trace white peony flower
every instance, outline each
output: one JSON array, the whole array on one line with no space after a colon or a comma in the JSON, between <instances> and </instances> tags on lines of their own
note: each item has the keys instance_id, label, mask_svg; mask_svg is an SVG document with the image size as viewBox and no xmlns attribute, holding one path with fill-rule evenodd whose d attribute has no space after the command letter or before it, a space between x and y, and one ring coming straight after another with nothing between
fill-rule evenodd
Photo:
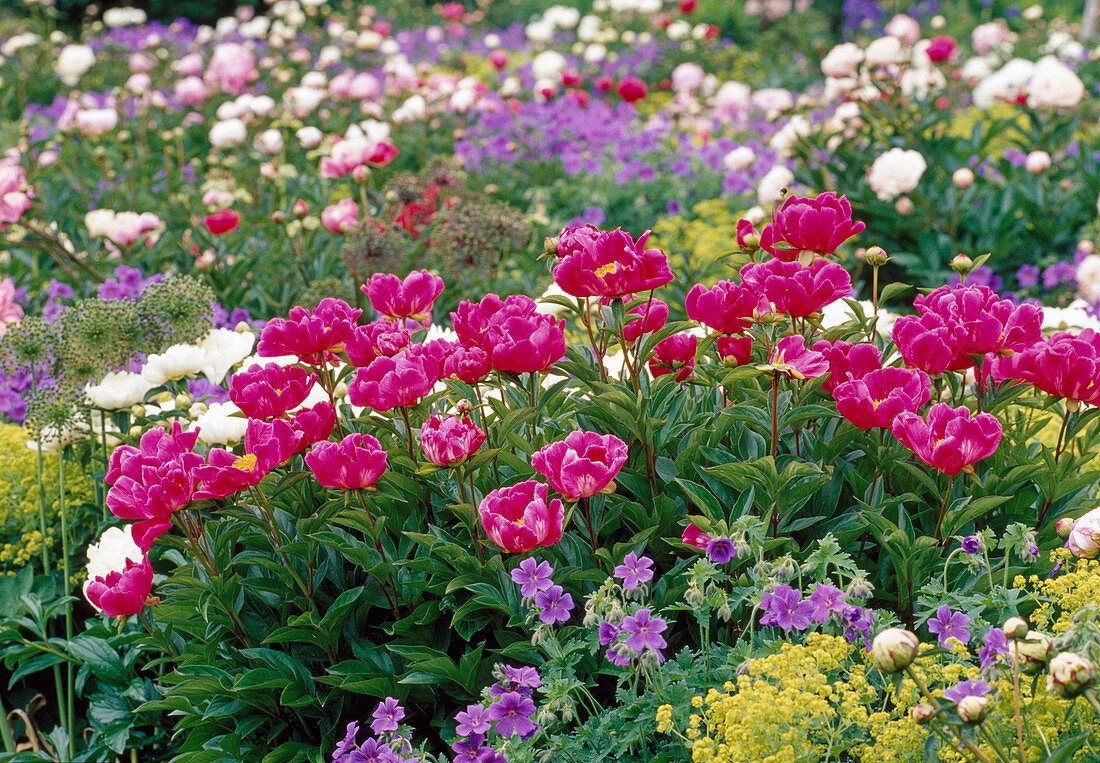
<instances>
[{"instance_id":1,"label":"white peony flower","mask_svg":"<svg viewBox=\"0 0 1100 763\"><path fill-rule=\"evenodd\" d=\"M776 164L759 181L757 187L758 200L761 205L771 205L783 199L782 191L794 182L794 175L787 167L781 164Z\"/></svg>"},{"instance_id":2,"label":"white peony flower","mask_svg":"<svg viewBox=\"0 0 1100 763\"><path fill-rule=\"evenodd\" d=\"M239 332L227 329L218 328L211 331L199 346L205 355L202 372L212 384L221 384L230 369L250 354L255 341L255 334L250 331Z\"/></svg>"},{"instance_id":3,"label":"white peony flower","mask_svg":"<svg viewBox=\"0 0 1100 763\"><path fill-rule=\"evenodd\" d=\"M872 41L865 50L865 60L867 65L873 67L898 65L905 60L901 42L898 38L891 36L885 36Z\"/></svg>"},{"instance_id":4,"label":"white peony flower","mask_svg":"<svg viewBox=\"0 0 1100 763\"><path fill-rule=\"evenodd\" d=\"M918 151L893 148L876 158L868 173L868 183L881 201L889 201L916 188L927 166L924 158Z\"/></svg>"},{"instance_id":5,"label":"white peony flower","mask_svg":"<svg viewBox=\"0 0 1100 763\"><path fill-rule=\"evenodd\" d=\"M108 410L117 410L129 407L143 401L145 395L155 386L140 374L128 372L113 372L105 375L97 385L86 385L85 392L92 404L101 409Z\"/></svg>"},{"instance_id":6,"label":"white peony flower","mask_svg":"<svg viewBox=\"0 0 1100 763\"><path fill-rule=\"evenodd\" d=\"M740 146L726 154L723 160L725 168L729 171L742 171L747 169L752 166L756 159L755 153L749 146Z\"/></svg>"},{"instance_id":7,"label":"white peony flower","mask_svg":"<svg viewBox=\"0 0 1100 763\"><path fill-rule=\"evenodd\" d=\"M537 79L558 79L561 72L567 65L566 60L561 54L555 51L549 50L541 53L534 58L531 62L531 71L533 76Z\"/></svg>"},{"instance_id":8,"label":"white peony flower","mask_svg":"<svg viewBox=\"0 0 1100 763\"><path fill-rule=\"evenodd\" d=\"M142 376L154 386L158 386L170 380L175 380L194 375L202 372L206 363L206 353L200 346L189 344L178 344L170 347L163 353L150 355L142 371Z\"/></svg>"},{"instance_id":9,"label":"white peony flower","mask_svg":"<svg viewBox=\"0 0 1100 763\"><path fill-rule=\"evenodd\" d=\"M198 440L204 443L212 445L232 445L241 441L244 437L247 427L248 419L233 402L227 402L211 404L206 411L198 416L189 428L189 431L198 431Z\"/></svg>"},{"instance_id":10,"label":"white peony flower","mask_svg":"<svg viewBox=\"0 0 1100 763\"><path fill-rule=\"evenodd\" d=\"M1027 103L1030 108L1059 108L1070 109L1076 107L1085 96L1086 92L1083 84L1079 77L1055 56L1047 56L1037 61L1027 86L1028 96Z\"/></svg>"},{"instance_id":11,"label":"white peony flower","mask_svg":"<svg viewBox=\"0 0 1100 763\"><path fill-rule=\"evenodd\" d=\"M118 8L111 8L105 11L102 18L105 25L111 28L117 28L127 26L138 26L146 23L147 19L146 13L138 8L120 7Z\"/></svg>"},{"instance_id":12,"label":"white peony flower","mask_svg":"<svg viewBox=\"0 0 1100 763\"><path fill-rule=\"evenodd\" d=\"M314 126L307 126L297 130L296 136L302 148L311 148L316 146L322 142L324 135L320 129Z\"/></svg>"},{"instance_id":13,"label":"white peony flower","mask_svg":"<svg viewBox=\"0 0 1100 763\"><path fill-rule=\"evenodd\" d=\"M78 44L65 45L59 53L55 63L54 70L61 82L70 87L76 86L81 77L95 64L95 54L90 46Z\"/></svg>"},{"instance_id":14,"label":"white peony flower","mask_svg":"<svg viewBox=\"0 0 1100 763\"><path fill-rule=\"evenodd\" d=\"M1078 296L1092 306L1100 303L1100 255L1090 254L1078 264L1075 275L1078 285Z\"/></svg>"},{"instance_id":15,"label":"white peony flower","mask_svg":"<svg viewBox=\"0 0 1100 763\"><path fill-rule=\"evenodd\" d=\"M827 77L844 78L854 76L864 57L863 51L855 43L843 43L835 46L821 61L821 70Z\"/></svg>"},{"instance_id":16,"label":"white peony flower","mask_svg":"<svg viewBox=\"0 0 1100 763\"><path fill-rule=\"evenodd\" d=\"M132 534L132 524L124 527L110 527L102 533L98 541L87 548L87 580L84 585L86 590L88 584L97 577L106 577L111 572L124 570L128 561L140 564L146 556L134 540Z\"/></svg>"},{"instance_id":17,"label":"white peony flower","mask_svg":"<svg viewBox=\"0 0 1100 763\"><path fill-rule=\"evenodd\" d=\"M209 138L212 145L217 148L223 148L242 144L247 138L247 128L240 119L234 118L224 120L214 124L209 131Z\"/></svg>"},{"instance_id":18,"label":"white peony flower","mask_svg":"<svg viewBox=\"0 0 1100 763\"><path fill-rule=\"evenodd\" d=\"M265 131L256 136L253 143L256 149L262 153L268 155L276 155L280 153L284 146L283 138L281 132L277 129L273 128Z\"/></svg>"},{"instance_id":19,"label":"white peony flower","mask_svg":"<svg viewBox=\"0 0 1100 763\"><path fill-rule=\"evenodd\" d=\"M995 101L1014 101L1019 93L1023 92L1034 72L1036 65L1032 62L1019 58L1011 60L999 69L981 81L974 89L972 93L973 102L978 108L989 109Z\"/></svg>"}]
</instances>

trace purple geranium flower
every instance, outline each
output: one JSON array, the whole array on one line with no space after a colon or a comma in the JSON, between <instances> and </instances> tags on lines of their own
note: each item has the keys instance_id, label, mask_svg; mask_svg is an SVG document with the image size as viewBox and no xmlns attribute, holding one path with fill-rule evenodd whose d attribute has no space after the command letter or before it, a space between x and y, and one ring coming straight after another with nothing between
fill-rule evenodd
<instances>
[{"instance_id":1,"label":"purple geranium flower","mask_svg":"<svg viewBox=\"0 0 1100 763\"><path fill-rule=\"evenodd\" d=\"M961 545L963 551L969 555L972 555L978 553L981 547L981 540L976 536L968 536L963 538Z\"/></svg>"},{"instance_id":2,"label":"purple geranium flower","mask_svg":"<svg viewBox=\"0 0 1100 763\"><path fill-rule=\"evenodd\" d=\"M1008 639L1001 627L992 626L985 636L984 644L978 652L978 656L981 661L981 669L985 669L994 664L998 655L1008 654Z\"/></svg>"},{"instance_id":3,"label":"purple geranium flower","mask_svg":"<svg viewBox=\"0 0 1100 763\"><path fill-rule=\"evenodd\" d=\"M809 601L803 601L799 592L785 584L780 584L770 592L764 595L761 602L764 612L761 618L761 624L766 625L776 626L784 630L794 629L800 631L806 630L810 625L813 606Z\"/></svg>"},{"instance_id":4,"label":"purple geranium flower","mask_svg":"<svg viewBox=\"0 0 1100 763\"><path fill-rule=\"evenodd\" d=\"M622 588L628 591L635 590L639 584L647 582L653 578L653 561L646 556L638 557L633 551L624 557L622 564L616 566L613 571L614 576L622 580Z\"/></svg>"},{"instance_id":5,"label":"purple geranium flower","mask_svg":"<svg viewBox=\"0 0 1100 763\"><path fill-rule=\"evenodd\" d=\"M843 612L843 616L847 625L844 631L845 638L851 643L855 643L858 636L862 633L867 650L870 651L872 642L871 629L873 623L871 610L856 606L846 606Z\"/></svg>"},{"instance_id":6,"label":"purple geranium flower","mask_svg":"<svg viewBox=\"0 0 1100 763\"><path fill-rule=\"evenodd\" d=\"M547 561L540 562L532 558L528 558L521 561L519 567L511 571L511 578L520 588L521 594L525 597L532 597L539 591L543 591L551 587L552 583L551 577L553 570Z\"/></svg>"},{"instance_id":7,"label":"purple geranium flower","mask_svg":"<svg viewBox=\"0 0 1100 763\"><path fill-rule=\"evenodd\" d=\"M607 621L601 621L598 631L599 633L600 644L605 646L611 643L619 633L619 628L614 624Z\"/></svg>"},{"instance_id":8,"label":"purple geranium flower","mask_svg":"<svg viewBox=\"0 0 1100 763\"><path fill-rule=\"evenodd\" d=\"M721 565L726 564L737 555L732 540L728 538L714 538L708 544L706 550L707 555L710 561L716 564Z\"/></svg>"},{"instance_id":9,"label":"purple geranium flower","mask_svg":"<svg viewBox=\"0 0 1100 763\"><path fill-rule=\"evenodd\" d=\"M373 713L374 720L371 724L372 731L376 734L398 730L399 722L405 717L405 712L397 700L392 697L388 697L380 703Z\"/></svg>"},{"instance_id":10,"label":"purple geranium flower","mask_svg":"<svg viewBox=\"0 0 1100 763\"><path fill-rule=\"evenodd\" d=\"M624 632L630 634L625 641L626 645L637 653L641 653L644 649L649 648L658 653L668 645L665 640L660 634L668 627L665 619L652 617L651 610L647 608L637 610L635 614L624 618L620 628Z\"/></svg>"},{"instance_id":11,"label":"purple geranium flower","mask_svg":"<svg viewBox=\"0 0 1100 763\"><path fill-rule=\"evenodd\" d=\"M570 594L565 592L560 585L552 585L548 590L537 592L535 596L535 604L539 609L539 619L546 624L552 624L559 621L564 622L568 620L574 603Z\"/></svg>"},{"instance_id":12,"label":"purple geranium flower","mask_svg":"<svg viewBox=\"0 0 1100 763\"><path fill-rule=\"evenodd\" d=\"M454 718L457 722L456 731L460 736L467 737L475 734L482 735L488 732L490 725L487 716L487 708L480 704L472 704L467 706L466 711L459 711Z\"/></svg>"},{"instance_id":13,"label":"purple geranium flower","mask_svg":"<svg viewBox=\"0 0 1100 763\"><path fill-rule=\"evenodd\" d=\"M541 678L534 667L526 666L517 667L509 666L505 666L505 673L513 689L518 690L525 694L529 695L533 689L541 687Z\"/></svg>"},{"instance_id":14,"label":"purple geranium flower","mask_svg":"<svg viewBox=\"0 0 1100 763\"><path fill-rule=\"evenodd\" d=\"M823 623L828 621L831 613L844 614L848 606L845 601L846 595L841 589L829 584L817 584L814 591L810 596L808 600L812 607L811 618L814 622Z\"/></svg>"},{"instance_id":15,"label":"purple geranium flower","mask_svg":"<svg viewBox=\"0 0 1100 763\"><path fill-rule=\"evenodd\" d=\"M981 678L969 679L959 683L944 692L944 697L950 701L957 703L967 696L983 696L990 691L989 685Z\"/></svg>"},{"instance_id":16,"label":"purple geranium flower","mask_svg":"<svg viewBox=\"0 0 1100 763\"><path fill-rule=\"evenodd\" d=\"M947 604L938 607L935 616L928 621L928 628L930 633L938 635L940 646L946 647L948 639L954 637L964 644L968 643L970 634L966 627L970 622L970 618L961 612L952 612Z\"/></svg>"},{"instance_id":17,"label":"purple geranium flower","mask_svg":"<svg viewBox=\"0 0 1100 763\"><path fill-rule=\"evenodd\" d=\"M496 732L502 736L509 737L518 733L521 737L525 737L534 732L538 726L529 719L535 712L535 705L531 699L516 692L506 692L496 701L489 706L487 719L496 723Z\"/></svg>"},{"instance_id":18,"label":"purple geranium flower","mask_svg":"<svg viewBox=\"0 0 1100 763\"><path fill-rule=\"evenodd\" d=\"M605 655L609 662L617 666L622 667L629 665L635 655L631 649L624 644L610 647L606 650Z\"/></svg>"}]
</instances>

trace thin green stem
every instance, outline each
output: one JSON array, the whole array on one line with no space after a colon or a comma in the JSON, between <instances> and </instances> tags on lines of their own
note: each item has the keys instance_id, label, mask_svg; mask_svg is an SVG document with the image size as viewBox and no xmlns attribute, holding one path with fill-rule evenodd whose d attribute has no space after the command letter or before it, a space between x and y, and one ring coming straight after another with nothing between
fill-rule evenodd
<instances>
[{"instance_id":1,"label":"thin green stem","mask_svg":"<svg viewBox=\"0 0 1100 763\"><path fill-rule=\"evenodd\" d=\"M73 638L73 619L72 602L70 597L71 575L68 521L65 494L64 449L60 447L58 455L58 486L63 562L63 574L62 593L66 597L65 612L65 623L66 639L70 642ZM73 736L75 729L75 704L74 667L72 662L66 662L66 694L65 715L67 719L66 730L69 736L68 751L70 760L75 753L75 740Z\"/></svg>"}]
</instances>

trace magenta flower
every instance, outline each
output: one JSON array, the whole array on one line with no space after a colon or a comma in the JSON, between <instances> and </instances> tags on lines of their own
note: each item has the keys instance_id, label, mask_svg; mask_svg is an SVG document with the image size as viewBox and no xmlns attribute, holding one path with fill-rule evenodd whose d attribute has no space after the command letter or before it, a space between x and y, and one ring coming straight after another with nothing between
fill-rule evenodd
<instances>
[{"instance_id":1,"label":"magenta flower","mask_svg":"<svg viewBox=\"0 0 1100 763\"><path fill-rule=\"evenodd\" d=\"M289 460L296 452L300 435L285 421L277 419L270 423L252 419L248 423L244 440L245 455L239 457L229 451L219 448L212 449L208 455L208 465L195 468L193 475L202 482L202 487L193 495L197 499L222 498L256 485L275 468Z\"/></svg>"},{"instance_id":2,"label":"magenta flower","mask_svg":"<svg viewBox=\"0 0 1100 763\"><path fill-rule=\"evenodd\" d=\"M931 634L938 635L940 646L947 647L948 638L955 638L963 644L969 643L970 634L967 628L970 622L970 618L961 612L952 612L947 604L943 604L937 610L935 616L928 621L928 629Z\"/></svg>"},{"instance_id":3,"label":"magenta flower","mask_svg":"<svg viewBox=\"0 0 1100 763\"><path fill-rule=\"evenodd\" d=\"M723 362L739 366L748 363L751 357L752 349L752 336L721 336L716 338L716 348L720 357Z\"/></svg>"},{"instance_id":4,"label":"magenta flower","mask_svg":"<svg viewBox=\"0 0 1100 763\"><path fill-rule=\"evenodd\" d=\"M441 378L455 378L471 385L478 383L487 377L492 369L492 357L489 352L480 347L464 347L460 346L447 356L443 365Z\"/></svg>"},{"instance_id":5,"label":"magenta flower","mask_svg":"<svg viewBox=\"0 0 1100 763\"><path fill-rule=\"evenodd\" d=\"M658 299L651 299L627 311L626 320L623 330L625 342L634 343L644 334L651 334L660 331L666 324L669 314L668 304Z\"/></svg>"},{"instance_id":6,"label":"magenta flower","mask_svg":"<svg viewBox=\"0 0 1100 763\"><path fill-rule=\"evenodd\" d=\"M997 418L987 413L981 413L972 417L967 407L952 408L944 403L937 403L928 411L927 419L922 419L918 414L905 411L898 414L892 426L893 435L923 462L950 476L965 470L973 473L972 464L993 454L999 445L1002 435L1002 426Z\"/></svg>"},{"instance_id":7,"label":"magenta flower","mask_svg":"<svg viewBox=\"0 0 1100 763\"><path fill-rule=\"evenodd\" d=\"M985 635L983 646L979 649L978 656L981 662L980 667L983 671L994 664L998 656L1008 654L1008 639L1002 627L991 626Z\"/></svg>"},{"instance_id":8,"label":"magenta flower","mask_svg":"<svg viewBox=\"0 0 1100 763\"><path fill-rule=\"evenodd\" d=\"M707 544L706 553L708 558L712 563L720 565L725 565L736 556L736 550L732 541L730 538L714 538Z\"/></svg>"},{"instance_id":9,"label":"magenta flower","mask_svg":"<svg viewBox=\"0 0 1100 763\"><path fill-rule=\"evenodd\" d=\"M98 610L109 616L122 617L139 613L151 593L153 574L148 557L143 553L141 562L136 562L132 559L126 559L124 568L120 570L111 570L104 576L98 576L86 582L84 586L84 593L89 602Z\"/></svg>"},{"instance_id":10,"label":"magenta flower","mask_svg":"<svg viewBox=\"0 0 1100 763\"><path fill-rule=\"evenodd\" d=\"M571 433L564 440L548 444L532 455L531 462L534 469L544 475L553 488L571 502L603 492L613 492L615 478L627 460L628 452L626 444L616 436L578 430Z\"/></svg>"},{"instance_id":11,"label":"magenta flower","mask_svg":"<svg viewBox=\"0 0 1100 763\"><path fill-rule=\"evenodd\" d=\"M747 249L747 237L751 235L759 238L759 234L750 220L742 218L738 220L736 228L736 241L738 248L743 250Z\"/></svg>"},{"instance_id":12,"label":"magenta flower","mask_svg":"<svg viewBox=\"0 0 1100 763\"><path fill-rule=\"evenodd\" d=\"M562 502L556 499L547 503L548 486L532 481L526 481L513 486L495 489L483 498L477 509L487 536L504 551L518 553L529 551L537 546L551 546L561 539L564 514Z\"/></svg>"},{"instance_id":13,"label":"magenta flower","mask_svg":"<svg viewBox=\"0 0 1100 763\"><path fill-rule=\"evenodd\" d=\"M291 415L289 422L292 428L298 435L298 441L295 447L295 454L317 443L329 439L335 427L336 421L336 413L334 405L327 401L322 401L311 407L300 408Z\"/></svg>"},{"instance_id":14,"label":"magenta flower","mask_svg":"<svg viewBox=\"0 0 1100 763\"><path fill-rule=\"evenodd\" d=\"M599 640L601 645L606 646L613 642L620 632L618 626L608 621L601 621L598 627Z\"/></svg>"},{"instance_id":15,"label":"magenta flower","mask_svg":"<svg viewBox=\"0 0 1100 763\"><path fill-rule=\"evenodd\" d=\"M762 625L775 626L785 631L792 630L805 631L810 625L815 606L808 600L802 600L800 592L785 584L779 584L770 592L764 594L761 604L763 611L760 621Z\"/></svg>"},{"instance_id":16,"label":"magenta flower","mask_svg":"<svg viewBox=\"0 0 1100 763\"><path fill-rule=\"evenodd\" d=\"M972 365L970 358L959 350L965 342L965 328L959 323L947 320L935 313L928 313L918 316L909 315L898 318L892 330L892 337L906 364L930 374L938 374L948 370L961 370Z\"/></svg>"},{"instance_id":17,"label":"magenta flower","mask_svg":"<svg viewBox=\"0 0 1100 763\"><path fill-rule=\"evenodd\" d=\"M784 262L776 258L760 264L751 263L742 267L740 274L744 285L755 294L771 303L775 311L794 317L803 317L816 312L851 293L851 277L842 266L817 257L809 267L796 262Z\"/></svg>"},{"instance_id":18,"label":"magenta flower","mask_svg":"<svg viewBox=\"0 0 1100 763\"><path fill-rule=\"evenodd\" d=\"M339 442L317 442L305 457L305 462L321 485L346 490L370 488L385 471L387 463L387 454L375 437L365 434L353 433L346 436Z\"/></svg>"},{"instance_id":19,"label":"magenta flower","mask_svg":"<svg viewBox=\"0 0 1100 763\"><path fill-rule=\"evenodd\" d=\"M398 730L400 721L404 718L405 712L397 700L391 697L386 697L378 706L372 714L374 719L371 725L372 731L377 735L387 732L393 732Z\"/></svg>"},{"instance_id":20,"label":"magenta flower","mask_svg":"<svg viewBox=\"0 0 1100 763\"><path fill-rule=\"evenodd\" d=\"M335 234L343 234L355 227L359 218L359 207L352 198L344 198L334 204L326 206L321 213L321 222L324 227Z\"/></svg>"},{"instance_id":21,"label":"magenta flower","mask_svg":"<svg viewBox=\"0 0 1100 763\"><path fill-rule=\"evenodd\" d=\"M648 582L654 577L653 566L653 561L646 556L638 557L636 553L632 551L624 557L622 564L616 566L613 571L614 576L622 580L622 588L627 591L633 591L641 584Z\"/></svg>"},{"instance_id":22,"label":"magenta flower","mask_svg":"<svg viewBox=\"0 0 1100 763\"><path fill-rule=\"evenodd\" d=\"M341 300L333 298L324 298L313 311L297 306L291 309L287 319L272 318L262 331L257 347L258 354L262 357L294 355L311 362L316 359L319 353L334 350L350 337L355 328L356 322L362 311L353 308Z\"/></svg>"},{"instance_id":23,"label":"magenta flower","mask_svg":"<svg viewBox=\"0 0 1100 763\"><path fill-rule=\"evenodd\" d=\"M654 348L653 355L647 363L651 374L656 377L668 374L675 374L676 380L682 382L686 380L692 375L696 360L698 338L694 334L680 333L666 338L658 343Z\"/></svg>"},{"instance_id":24,"label":"magenta flower","mask_svg":"<svg viewBox=\"0 0 1100 763\"><path fill-rule=\"evenodd\" d=\"M574 606L573 598L559 585L552 585L545 590L536 592L534 599L535 606L539 609L539 617L542 622L549 625L559 622L567 621Z\"/></svg>"},{"instance_id":25,"label":"magenta flower","mask_svg":"<svg viewBox=\"0 0 1100 763\"><path fill-rule=\"evenodd\" d=\"M782 338L773 349L770 359L770 366L776 371L784 374L791 378L802 380L816 378L828 372L829 364L822 354L806 347L803 337L798 334Z\"/></svg>"},{"instance_id":26,"label":"magenta flower","mask_svg":"<svg viewBox=\"0 0 1100 763\"><path fill-rule=\"evenodd\" d=\"M441 419L431 414L420 430L420 443L426 458L433 464L440 467L453 467L459 465L480 448L486 438L486 434L467 417L461 416L451 416Z\"/></svg>"},{"instance_id":27,"label":"magenta flower","mask_svg":"<svg viewBox=\"0 0 1100 763\"><path fill-rule=\"evenodd\" d=\"M858 428L866 430L877 428L890 428L898 414L904 411L914 413L930 400L931 392L929 377L922 371L889 367L869 372L860 379L852 379L837 386L833 393L839 412Z\"/></svg>"},{"instance_id":28,"label":"magenta flower","mask_svg":"<svg viewBox=\"0 0 1100 763\"><path fill-rule=\"evenodd\" d=\"M502 736L509 737L517 734L522 738L527 737L537 729L537 725L529 719L535 714L535 705L531 699L516 692L512 691L503 694L489 706L486 718L496 724L495 731Z\"/></svg>"},{"instance_id":29,"label":"magenta flower","mask_svg":"<svg viewBox=\"0 0 1100 763\"><path fill-rule=\"evenodd\" d=\"M316 380L316 376L294 366L281 366L275 362L262 365L256 364L235 373L232 378L229 392L230 400L235 404L250 418L266 419L282 417L290 410L301 404L309 394Z\"/></svg>"},{"instance_id":30,"label":"magenta flower","mask_svg":"<svg viewBox=\"0 0 1100 763\"><path fill-rule=\"evenodd\" d=\"M399 407L415 407L432 389L436 380L427 368L424 358L412 357L409 352L403 352L394 357L379 356L373 359L367 367L359 369L348 390L350 401L355 405L369 407L381 413Z\"/></svg>"},{"instance_id":31,"label":"magenta flower","mask_svg":"<svg viewBox=\"0 0 1100 763\"><path fill-rule=\"evenodd\" d=\"M490 346L486 334L490 321L507 303L495 294L489 293L478 303L467 301L461 302L455 311L450 313L453 327L464 347L480 347L487 350ZM522 295L517 297L509 297L513 305L526 307L528 299L533 306L529 309L532 313L538 306L530 298Z\"/></svg>"},{"instance_id":32,"label":"magenta flower","mask_svg":"<svg viewBox=\"0 0 1100 763\"><path fill-rule=\"evenodd\" d=\"M844 614L848 607L845 601L847 595L834 585L817 583L808 601L812 607L810 617L814 622L825 623L829 620L831 613Z\"/></svg>"},{"instance_id":33,"label":"magenta flower","mask_svg":"<svg viewBox=\"0 0 1100 763\"><path fill-rule=\"evenodd\" d=\"M537 592L549 589L553 584L551 577L553 570L549 563L545 561L539 562L533 558L526 558L521 561L518 568L512 570L510 574L514 583L520 586L521 595L528 598L533 597Z\"/></svg>"},{"instance_id":34,"label":"magenta flower","mask_svg":"<svg viewBox=\"0 0 1100 763\"><path fill-rule=\"evenodd\" d=\"M613 231L589 231L582 235L564 233L568 243L564 253L559 246L559 260L553 272L554 281L568 294L578 297L608 297L613 299L651 291L672 281L673 277L665 255L661 250L644 248L649 236L648 230L635 242L631 236L620 228Z\"/></svg>"},{"instance_id":35,"label":"magenta flower","mask_svg":"<svg viewBox=\"0 0 1100 763\"><path fill-rule=\"evenodd\" d=\"M375 273L368 282L361 287L362 292L368 296L372 306L382 317L399 321L408 317L422 324L431 320L432 306L444 289L444 280L424 270L410 272L403 281L395 274Z\"/></svg>"},{"instance_id":36,"label":"magenta flower","mask_svg":"<svg viewBox=\"0 0 1100 763\"><path fill-rule=\"evenodd\" d=\"M142 435L138 448L127 445L119 446L111 455L106 476L107 483L111 485L106 498L107 506L115 516L134 521L133 536L137 545L147 552L155 539L169 528L171 513L189 504L200 480L195 471L204 465L203 457L192 452L198 432L183 433L178 420L169 432L160 428L151 429Z\"/></svg>"},{"instance_id":37,"label":"magenta flower","mask_svg":"<svg viewBox=\"0 0 1100 763\"><path fill-rule=\"evenodd\" d=\"M488 718L488 708L480 704L472 704L467 706L466 711L459 711L454 718L457 722L455 732L462 737L468 737L472 735L485 735L490 729L490 722Z\"/></svg>"},{"instance_id":38,"label":"magenta flower","mask_svg":"<svg viewBox=\"0 0 1100 763\"><path fill-rule=\"evenodd\" d=\"M1093 329L1087 329L1076 335L1066 332L1058 332L1048 339L1038 343L1019 355L1016 367L1016 375L1046 393L1066 399L1079 401L1095 405L1100 403L1100 336Z\"/></svg>"},{"instance_id":39,"label":"magenta flower","mask_svg":"<svg viewBox=\"0 0 1100 763\"><path fill-rule=\"evenodd\" d=\"M688 292L685 303L686 312L689 319L697 321L718 332L725 334L740 334L752 325L754 314L761 301L761 297L742 284L737 284L730 281L721 281L709 289L702 284L695 284Z\"/></svg>"},{"instance_id":40,"label":"magenta flower","mask_svg":"<svg viewBox=\"0 0 1100 763\"><path fill-rule=\"evenodd\" d=\"M851 205L844 196L837 197L834 192L826 192L813 199L789 196L774 214L772 222L764 227L760 235L760 246L779 259L789 261L796 259L800 251L806 250L825 255L833 254L844 241L864 230L866 226L861 222L853 222ZM786 243L789 248L781 249L774 245L781 242Z\"/></svg>"},{"instance_id":41,"label":"magenta flower","mask_svg":"<svg viewBox=\"0 0 1100 763\"><path fill-rule=\"evenodd\" d=\"M535 301L523 295L516 295L508 298L501 309L494 313L487 322L486 337L491 351L493 367L500 371L519 373L544 372L563 357L566 349L564 333L565 320L558 321L552 316L538 313Z\"/></svg>"},{"instance_id":42,"label":"magenta flower","mask_svg":"<svg viewBox=\"0 0 1100 763\"><path fill-rule=\"evenodd\" d=\"M913 304L920 314L935 313L947 322L960 324L964 329L963 344L957 348L960 355L969 355L1023 351L1041 340L1042 308L1031 304L1018 304L1010 300L1000 299L997 294L987 287L962 285L953 287L945 285L926 295L917 296Z\"/></svg>"},{"instance_id":43,"label":"magenta flower","mask_svg":"<svg viewBox=\"0 0 1100 763\"><path fill-rule=\"evenodd\" d=\"M393 357L411 345L411 334L405 327L394 321L383 319L379 319L365 326L358 326L345 343L345 350L352 364L358 367L365 367L378 355Z\"/></svg>"},{"instance_id":44,"label":"magenta flower","mask_svg":"<svg viewBox=\"0 0 1100 763\"><path fill-rule=\"evenodd\" d=\"M620 631L629 634L625 641L625 645L640 655L647 647L658 653L667 646L667 642L660 634L667 629L667 624L664 619L657 617L652 617L651 610L643 607L633 614L624 618L620 626Z\"/></svg>"},{"instance_id":45,"label":"magenta flower","mask_svg":"<svg viewBox=\"0 0 1100 763\"><path fill-rule=\"evenodd\" d=\"M882 367L881 352L875 345L868 343L852 344L842 341L830 342L826 340L819 340L813 344L813 350L822 354L829 363L829 376L824 379L821 386L831 394L838 385L853 379L859 379L869 373Z\"/></svg>"},{"instance_id":46,"label":"magenta flower","mask_svg":"<svg viewBox=\"0 0 1100 763\"><path fill-rule=\"evenodd\" d=\"M694 524L689 523L682 532L682 537L681 542L705 552L713 538Z\"/></svg>"}]
</instances>

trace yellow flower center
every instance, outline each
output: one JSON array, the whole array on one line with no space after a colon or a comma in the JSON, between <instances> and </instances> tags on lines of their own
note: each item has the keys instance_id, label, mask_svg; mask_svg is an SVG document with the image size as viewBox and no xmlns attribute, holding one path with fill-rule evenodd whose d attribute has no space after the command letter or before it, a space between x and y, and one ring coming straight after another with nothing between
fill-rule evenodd
<instances>
[{"instance_id":1,"label":"yellow flower center","mask_svg":"<svg viewBox=\"0 0 1100 763\"><path fill-rule=\"evenodd\" d=\"M251 472L254 469L257 462L257 456L253 454L245 454L234 461L231 465L231 467L245 471Z\"/></svg>"},{"instance_id":2,"label":"yellow flower center","mask_svg":"<svg viewBox=\"0 0 1100 763\"><path fill-rule=\"evenodd\" d=\"M602 278L607 275L614 273L618 270L619 264L616 262L612 262L598 268L595 272L596 275Z\"/></svg>"}]
</instances>

